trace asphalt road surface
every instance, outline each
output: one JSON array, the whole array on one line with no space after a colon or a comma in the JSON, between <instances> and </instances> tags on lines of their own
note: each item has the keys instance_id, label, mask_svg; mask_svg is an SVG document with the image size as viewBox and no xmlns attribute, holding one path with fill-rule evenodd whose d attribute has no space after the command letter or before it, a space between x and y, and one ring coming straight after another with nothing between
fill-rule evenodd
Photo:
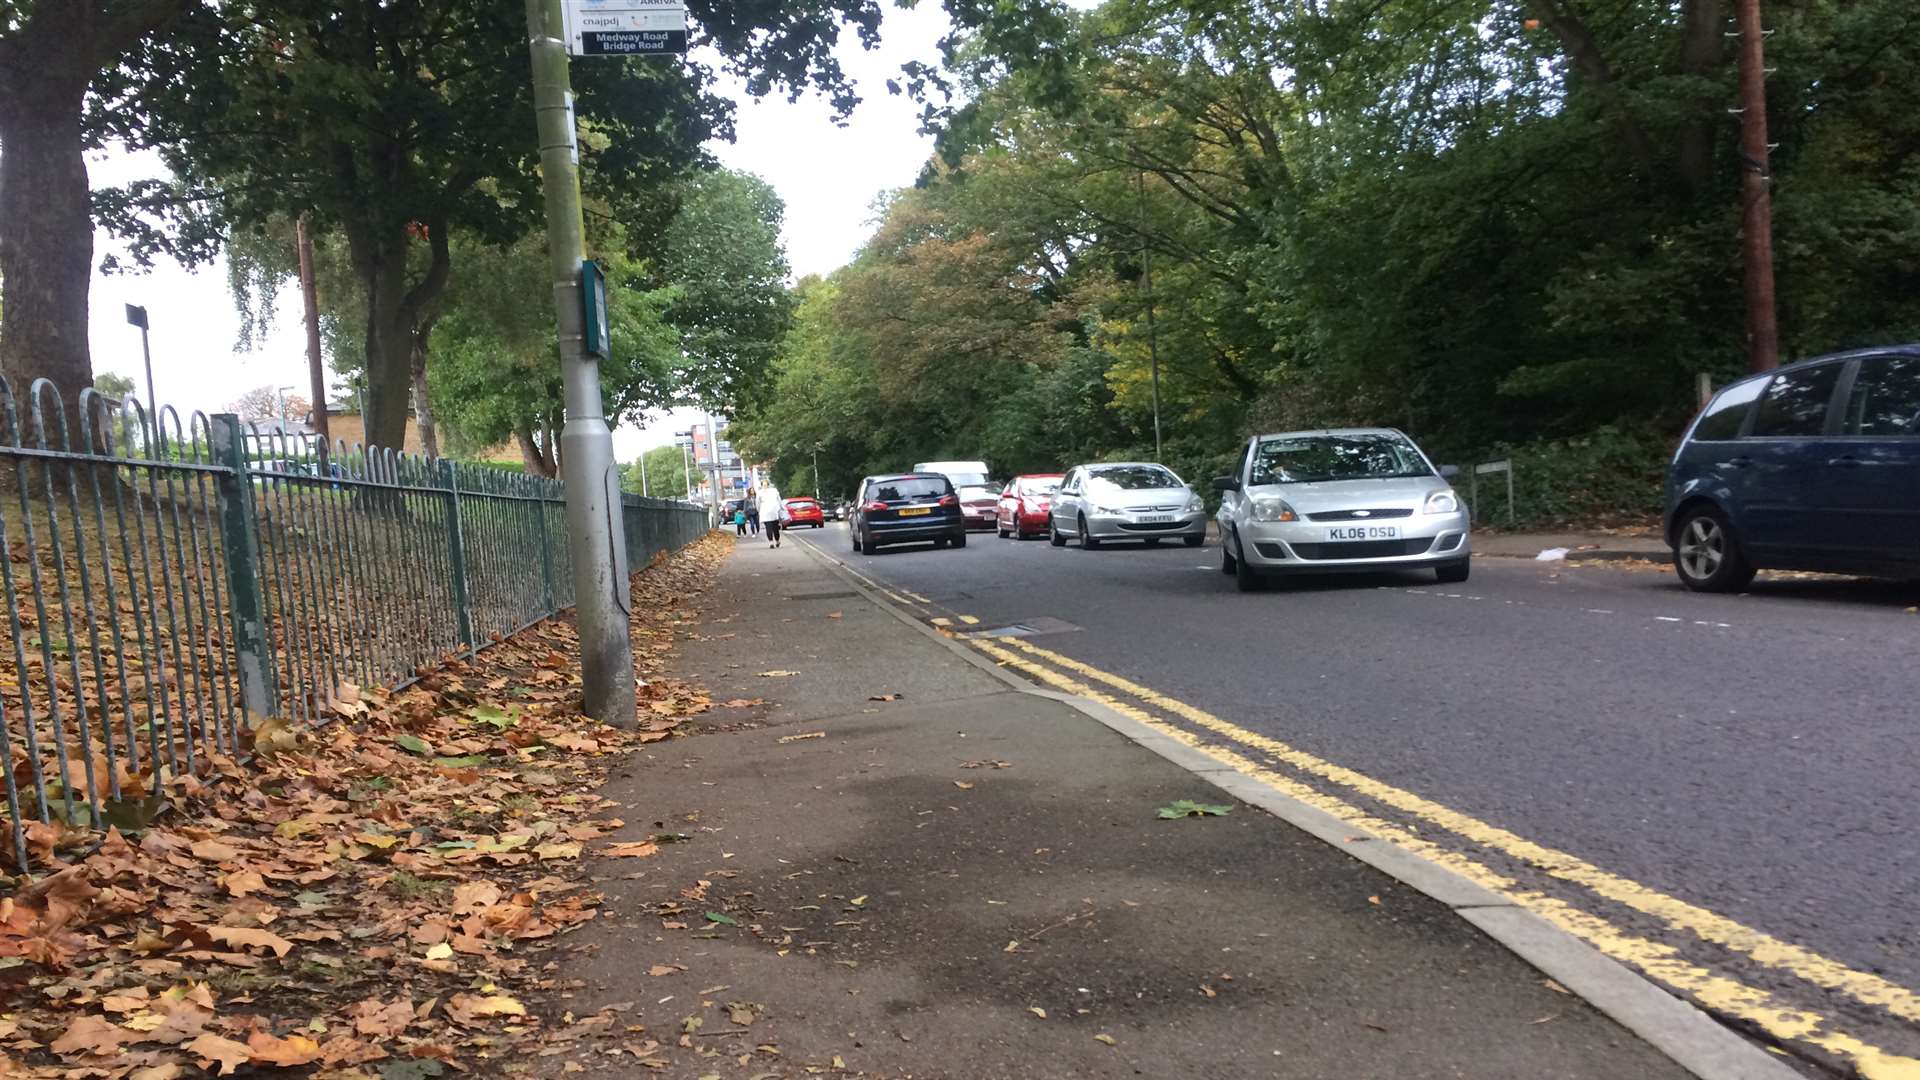
<instances>
[{"instance_id":1,"label":"asphalt road surface","mask_svg":"<svg viewBox=\"0 0 1920 1080\"><path fill-rule=\"evenodd\" d=\"M1461 857L1616 957L1818 1068L1888 1077L1920 1076L1920 1002L1920 785L1920 587L1804 576L1761 579L1748 594L1722 597L1687 594L1667 572L1480 558L1468 584L1439 586L1429 572L1290 580L1244 595L1220 571L1219 547L1112 545L1093 552L975 534L966 549L893 548L867 558L852 551L842 526L793 534L889 591L896 601L1044 682L1088 685L1364 812L1445 858Z\"/></svg>"}]
</instances>

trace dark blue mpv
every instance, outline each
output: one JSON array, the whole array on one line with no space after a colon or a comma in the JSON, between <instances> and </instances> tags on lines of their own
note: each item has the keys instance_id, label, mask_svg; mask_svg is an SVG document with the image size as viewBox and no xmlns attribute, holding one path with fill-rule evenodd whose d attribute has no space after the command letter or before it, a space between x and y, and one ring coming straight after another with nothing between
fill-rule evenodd
<instances>
[{"instance_id":1,"label":"dark blue mpv","mask_svg":"<svg viewBox=\"0 0 1920 1080\"><path fill-rule=\"evenodd\" d=\"M1665 528L1679 578L1688 588L1704 591L1734 591L1746 586L1759 568L1796 569L1897 577L1920 577L1920 344L1855 351L1803 361L1735 382L1720 391L1695 420L1669 468Z\"/></svg>"}]
</instances>

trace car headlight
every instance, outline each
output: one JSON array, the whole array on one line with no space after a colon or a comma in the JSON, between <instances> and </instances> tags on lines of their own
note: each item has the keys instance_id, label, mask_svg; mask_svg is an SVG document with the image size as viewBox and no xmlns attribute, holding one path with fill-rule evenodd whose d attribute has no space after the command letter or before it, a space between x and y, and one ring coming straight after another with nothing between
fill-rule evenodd
<instances>
[{"instance_id":1,"label":"car headlight","mask_svg":"<svg viewBox=\"0 0 1920 1080\"><path fill-rule=\"evenodd\" d=\"M1459 501L1453 490L1434 492L1427 498L1424 510L1426 514L1445 514L1454 513L1459 510Z\"/></svg>"},{"instance_id":2,"label":"car headlight","mask_svg":"<svg viewBox=\"0 0 1920 1080\"><path fill-rule=\"evenodd\" d=\"M1277 499L1255 499L1253 503L1253 519L1262 522L1293 522L1299 520L1299 516L1292 507L1283 500Z\"/></svg>"},{"instance_id":3,"label":"car headlight","mask_svg":"<svg viewBox=\"0 0 1920 1080\"><path fill-rule=\"evenodd\" d=\"M1190 513L1203 511L1205 506L1203 498L1198 493L1194 493L1187 502L1184 512Z\"/></svg>"}]
</instances>

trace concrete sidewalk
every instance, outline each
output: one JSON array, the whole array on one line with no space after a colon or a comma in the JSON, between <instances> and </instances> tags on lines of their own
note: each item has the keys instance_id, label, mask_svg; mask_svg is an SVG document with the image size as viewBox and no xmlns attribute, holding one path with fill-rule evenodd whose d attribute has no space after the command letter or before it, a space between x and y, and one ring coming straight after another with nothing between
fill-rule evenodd
<instances>
[{"instance_id":1,"label":"concrete sidewalk","mask_svg":"<svg viewBox=\"0 0 1920 1080\"><path fill-rule=\"evenodd\" d=\"M607 915L571 938L582 951L561 970L575 1016L611 1016L625 1043L582 1038L528 1064L533 1074L704 1077L832 1075L942 1077L1669 1078L1687 1073L1436 902L1144 749L1066 704L1020 692L898 621L793 543L778 551L743 542L682 645L678 673L708 686L716 701L765 698L772 704L716 709L699 735L658 744L606 790L629 823L617 840L686 833L651 859L605 859L597 866ZM1157 820L1156 809L1181 798L1235 806L1223 817Z\"/></svg>"},{"instance_id":2,"label":"concrete sidewalk","mask_svg":"<svg viewBox=\"0 0 1920 1080\"><path fill-rule=\"evenodd\" d=\"M1479 530L1471 537L1475 555L1535 559L1543 551L1565 548L1567 560L1597 560L1604 561L1641 560L1664 562L1671 558L1671 550L1659 535L1638 535L1630 533L1568 532L1496 532Z\"/></svg>"}]
</instances>

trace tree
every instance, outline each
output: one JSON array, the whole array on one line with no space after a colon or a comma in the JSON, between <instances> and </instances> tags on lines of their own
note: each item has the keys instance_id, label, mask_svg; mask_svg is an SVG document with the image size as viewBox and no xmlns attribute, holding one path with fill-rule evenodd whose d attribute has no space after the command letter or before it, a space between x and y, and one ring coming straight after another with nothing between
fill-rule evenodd
<instances>
[{"instance_id":1,"label":"tree","mask_svg":"<svg viewBox=\"0 0 1920 1080\"><path fill-rule=\"evenodd\" d=\"M248 390L228 405L226 411L234 413L243 421L277 421L284 414L290 423L303 422L312 409L304 397L295 394L281 395L273 385L263 385Z\"/></svg>"},{"instance_id":2,"label":"tree","mask_svg":"<svg viewBox=\"0 0 1920 1080\"><path fill-rule=\"evenodd\" d=\"M142 40L157 34L196 2L192 0L0 0L0 181L0 279L7 287L7 303L0 313L0 373L20 388L38 376L50 377L71 398L93 380L87 330L93 247L87 171L83 155L92 135L83 120L88 93L100 77L123 64Z\"/></svg>"},{"instance_id":3,"label":"tree","mask_svg":"<svg viewBox=\"0 0 1920 1080\"><path fill-rule=\"evenodd\" d=\"M366 305L364 339L369 439L397 445L421 336L453 274L452 239L456 234L509 245L538 224L541 205L524 20L517 6L482 0L450 0L436 4L279 0L268 5L227 5L199 22L197 40L178 49L143 88L147 141L162 143L173 170L213 194L222 213L240 229L310 211L317 227L342 234ZM644 198L700 158L705 139L730 133L730 106L705 91L713 73L702 65L605 58L573 66L573 87L581 125L582 170L588 184L612 205ZM869 0L818 0L805 7L765 1L690 5L703 34L752 91L825 89L844 111L855 99L830 51L843 20L856 26L864 43L877 40L878 8Z\"/></svg>"},{"instance_id":4,"label":"tree","mask_svg":"<svg viewBox=\"0 0 1920 1080\"><path fill-rule=\"evenodd\" d=\"M623 490L635 494L647 494L654 498L684 499L687 494L687 473L683 450L677 444L649 449L624 469L622 482ZM642 460L644 460L644 474L645 482L643 491Z\"/></svg>"}]
</instances>

